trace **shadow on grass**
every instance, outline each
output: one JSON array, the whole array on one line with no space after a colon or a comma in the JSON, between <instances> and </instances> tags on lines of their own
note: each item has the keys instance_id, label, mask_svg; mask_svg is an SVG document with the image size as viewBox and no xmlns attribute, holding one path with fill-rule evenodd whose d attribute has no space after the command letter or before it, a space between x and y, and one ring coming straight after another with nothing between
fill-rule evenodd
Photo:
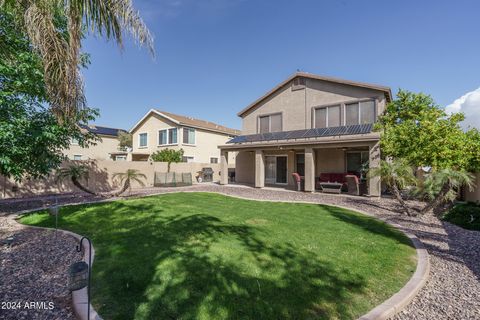
<instances>
[{"instance_id":1,"label":"shadow on grass","mask_svg":"<svg viewBox=\"0 0 480 320\"><path fill-rule=\"evenodd\" d=\"M258 238L259 230L249 226L226 223L218 218L201 214L186 216L159 216L156 211L141 223L111 220L109 232L95 233L93 239L97 253L94 269L94 287L96 307L101 315L111 319L213 319L271 319L288 318L293 319L354 318L349 305L352 294L361 292L366 284L364 279L342 268L335 267L306 250L300 251L290 244L274 245ZM116 209L118 214L132 209L122 205ZM140 210L152 210L147 205Z\"/></svg>"},{"instance_id":2,"label":"shadow on grass","mask_svg":"<svg viewBox=\"0 0 480 320\"><path fill-rule=\"evenodd\" d=\"M401 232L381 221L375 218L370 217L361 215L355 215L347 212L343 209L335 207L324 205L319 205L329 211L332 216L342 221L347 223L352 224L369 232L393 239L400 243L407 245L414 248L412 242Z\"/></svg>"}]
</instances>

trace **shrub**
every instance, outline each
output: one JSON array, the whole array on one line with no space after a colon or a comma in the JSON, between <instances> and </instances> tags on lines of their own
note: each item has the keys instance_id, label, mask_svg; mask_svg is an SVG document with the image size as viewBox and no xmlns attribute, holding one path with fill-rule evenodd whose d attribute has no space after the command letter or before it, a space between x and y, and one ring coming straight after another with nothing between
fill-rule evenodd
<instances>
[{"instance_id":1,"label":"shrub","mask_svg":"<svg viewBox=\"0 0 480 320\"><path fill-rule=\"evenodd\" d=\"M444 220L457 225L466 229L475 230L480 230L480 206L473 203L462 203L456 205L444 216Z\"/></svg>"}]
</instances>

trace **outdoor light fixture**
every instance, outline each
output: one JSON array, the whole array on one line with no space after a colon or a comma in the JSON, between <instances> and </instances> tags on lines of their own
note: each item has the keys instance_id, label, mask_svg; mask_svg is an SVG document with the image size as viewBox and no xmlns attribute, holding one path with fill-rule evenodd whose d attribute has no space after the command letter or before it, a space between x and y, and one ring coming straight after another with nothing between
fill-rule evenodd
<instances>
[{"instance_id":1,"label":"outdoor light fixture","mask_svg":"<svg viewBox=\"0 0 480 320\"><path fill-rule=\"evenodd\" d=\"M85 238L89 244L89 260L88 264L82 260L71 265L69 269L69 276L68 289L71 291L76 291L87 287L87 319L90 319L90 300L91 266L91 257L92 247L90 239L86 237L82 237L79 243L76 247L76 252L81 252L83 247L82 245Z\"/></svg>"}]
</instances>

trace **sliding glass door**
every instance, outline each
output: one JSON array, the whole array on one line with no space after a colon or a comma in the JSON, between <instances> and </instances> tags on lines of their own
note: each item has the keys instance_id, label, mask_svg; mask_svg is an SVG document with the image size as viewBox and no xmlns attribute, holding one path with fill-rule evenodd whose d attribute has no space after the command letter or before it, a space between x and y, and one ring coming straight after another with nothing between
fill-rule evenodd
<instances>
[{"instance_id":1,"label":"sliding glass door","mask_svg":"<svg viewBox=\"0 0 480 320\"><path fill-rule=\"evenodd\" d=\"M265 184L286 184L288 180L287 173L287 156L265 156Z\"/></svg>"}]
</instances>

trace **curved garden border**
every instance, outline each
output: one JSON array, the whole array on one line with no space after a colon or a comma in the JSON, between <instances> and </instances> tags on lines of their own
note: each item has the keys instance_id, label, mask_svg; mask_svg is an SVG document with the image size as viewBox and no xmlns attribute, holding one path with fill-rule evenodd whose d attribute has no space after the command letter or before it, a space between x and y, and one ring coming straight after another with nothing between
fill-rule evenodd
<instances>
[{"instance_id":1,"label":"curved garden border","mask_svg":"<svg viewBox=\"0 0 480 320\"><path fill-rule=\"evenodd\" d=\"M357 212L377 219L399 230L409 238L416 250L417 258L417 265L416 270L408 282L394 295L364 315L358 318L358 320L382 320L390 318L405 308L412 300L428 280L430 267L429 256L427 251L421 241L414 235L403 230L402 226L391 222L384 218L377 217L372 214L362 210L356 209L346 206L326 204L327 205ZM87 289L84 288L80 290L72 292L73 307L77 317L83 320L87 318L86 303L87 305ZM319 203L304 201L280 201L261 199L255 199L227 194L220 192L216 193L236 198L253 201L274 202L297 203L313 204L318 205ZM38 208L17 212L12 219L23 227L30 228L48 230L56 230L52 228L39 227L20 224L17 220L24 214L44 209L46 208ZM124 198L111 198L87 202L66 204L59 207L83 204L116 201ZM135 198L140 198L164 194L182 192L194 192L215 193L211 191L192 190L194 191L180 190L182 191L163 192L155 194L143 195ZM58 231L71 236L80 241L82 236L66 230L58 229ZM90 319L102 319L90 304ZM83 247L84 256L83 259L88 265L88 247L84 242ZM92 244L92 266L94 261L94 255L95 251Z\"/></svg>"}]
</instances>

